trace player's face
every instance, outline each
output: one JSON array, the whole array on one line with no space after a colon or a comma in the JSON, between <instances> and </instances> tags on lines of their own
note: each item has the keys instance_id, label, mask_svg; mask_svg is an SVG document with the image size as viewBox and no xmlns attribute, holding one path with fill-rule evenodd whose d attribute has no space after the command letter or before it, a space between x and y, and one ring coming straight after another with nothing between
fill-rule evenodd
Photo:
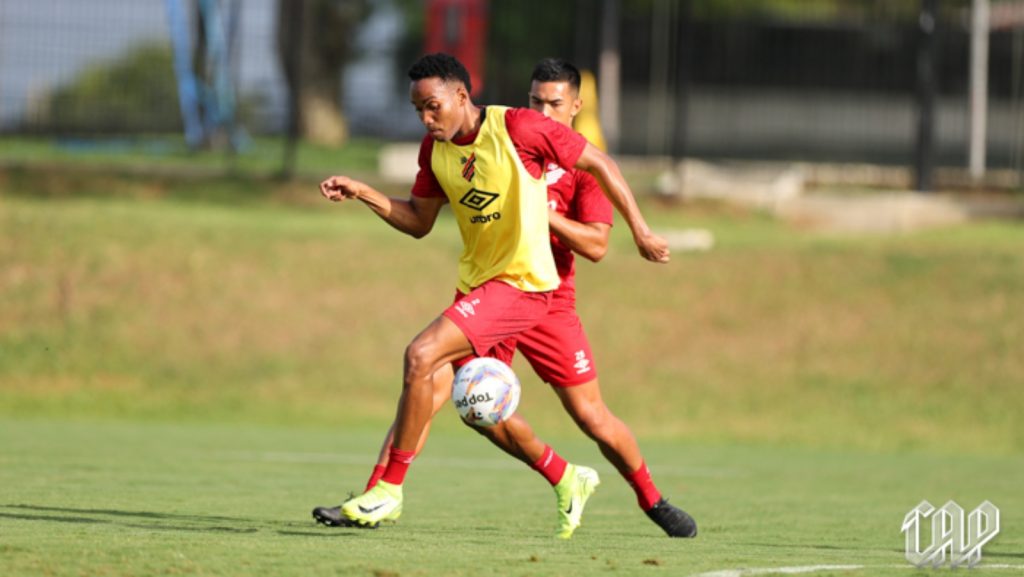
<instances>
[{"instance_id":1,"label":"player's face","mask_svg":"<svg viewBox=\"0 0 1024 577\"><path fill-rule=\"evenodd\" d=\"M457 134L462 124L463 105L468 98L465 88L460 82L446 82L439 78L425 78L411 83L410 88L411 101L421 121L428 132L437 141L449 141Z\"/></svg>"},{"instance_id":2,"label":"player's face","mask_svg":"<svg viewBox=\"0 0 1024 577\"><path fill-rule=\"evenodd\" d=\"M572 126L573 119L582 106L582 102L579 98L577 91L572 88L568 82L559 81L549 82L532 81L529 96L530 108L550 118L567 126Z\"/></svg>"}]
</instances>

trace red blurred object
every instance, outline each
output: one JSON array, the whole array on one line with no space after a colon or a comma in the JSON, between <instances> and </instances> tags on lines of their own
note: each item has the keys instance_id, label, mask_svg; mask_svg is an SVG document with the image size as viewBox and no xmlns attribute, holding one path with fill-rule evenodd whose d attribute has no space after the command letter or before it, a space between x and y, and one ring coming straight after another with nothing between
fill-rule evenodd
<instances>
[{"instance_id":1,"label":"red blurred object","mask_svg":"<svg viewBox=\"0 0 1024 577\"><path fill-rule=\"evenodd\" d=\"M427 0L425 19L425 47L426 53L444 52L453 56L463 63L469 73L472 87L471 95L475 97L479 95L483 86L483 67L486 42L487 20L487 0Z\"/></svg>"}]
</instances>

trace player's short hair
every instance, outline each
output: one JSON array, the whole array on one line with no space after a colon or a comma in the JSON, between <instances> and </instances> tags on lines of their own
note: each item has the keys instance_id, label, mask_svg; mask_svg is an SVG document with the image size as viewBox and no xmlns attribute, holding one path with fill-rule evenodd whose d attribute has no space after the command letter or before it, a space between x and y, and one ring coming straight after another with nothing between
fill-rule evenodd
<instances>
[{"instance_id":1,"label":"player's short hair","mask_svg":"<svg viewBox=\"0 0 1024 577\"><path fill-rule=\"evenodd\" d=\"M545 58L536 64L531 77L531 81L542 82L567 82L577 93L580 89L581 81L581 76L579 70L572 64L564 59L556 58Z\"/></svg>"},{"instance_id":2,"label":"player's short hair","mask_svg":"<svg viewBox=\"0 0 1024 577\"><path fill-rule=\"evenodd\" d=\"M411 81L416 81L428 78L438 78L444 81L456 80L463 83L468 93L472 91L469 73L462 63L452 56L444 53L436 53L423 56L411 66L407 73Z\"/></svg>"}]
</instances>

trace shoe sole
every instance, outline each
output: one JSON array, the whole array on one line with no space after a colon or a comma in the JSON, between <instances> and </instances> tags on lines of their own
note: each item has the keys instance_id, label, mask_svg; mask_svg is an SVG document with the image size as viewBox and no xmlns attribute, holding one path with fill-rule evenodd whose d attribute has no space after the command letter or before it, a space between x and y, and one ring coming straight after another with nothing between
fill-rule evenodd
<instances>
[{"instance_id":1,"label":"shoe sole","mask_svg":"<svg viewBox=\"0 0 1024 577\"><path fill-rule=\"evenodd\" d=\"M342 509L341 513L350 525L354 527L375 529L379 527L382 521L383 522L393 523L397 521L397 515L391 514L374 521L365 520L353 517ZM400 508L398 513L400 516Z\"/></svg>"},{"instance_id":2,"label":"shoe sole","mask_svg":"<svg viewBox=\"0 0 1024 577\"><path fill-rule=\"evenodd\" d=\"M356 528L369 529L377 529L380 523L362 525L357 522L346 519L339 520L319 514L316 510L312 515L315 520L322 525L329 527Z\"/></svg>"}]
</instances>

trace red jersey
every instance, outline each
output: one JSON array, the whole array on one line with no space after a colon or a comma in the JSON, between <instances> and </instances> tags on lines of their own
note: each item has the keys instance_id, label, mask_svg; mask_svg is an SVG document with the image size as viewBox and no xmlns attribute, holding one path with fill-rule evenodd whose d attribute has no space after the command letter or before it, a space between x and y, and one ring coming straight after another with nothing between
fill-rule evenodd
<instances>
[{"instance_id":1,"label":"red jersey","mask_svg":"<svg viewBox=\"0 0 1024 577\"><path fill-rule=\"evenodd\" d=\"M535 178L541 178L549 161L567 169L572 169L581 155L587 143L585 138L571 129L533 110L524 108L509 108L506 112L506 128L514 146L527 172ZM428 133L422 140L418 159L419 169L411 194L421 197L446 197L445 192L431 169L431 159L434 141ZM462 146L472 143L478 134L474 133L453 140L454 144Z\"/></svg>"},{"instance_id":2,"label":"red jersey","mask_svg":"<svg viewBox=\"0 0 1024 577\"><path fill-rule=\"evenodd\" d=\"M565 169L554 163L550 163L547 168L546 178L548 187L549 206L558 213L579 223L598 223L613 224L614 208L603 192L597 180L587 172L573 168ZM559 240L555 235L551 233L551 247L557 270L561 280L560 289L574 289L574 253Z\"/></svg>"},{"instance_id":3,"label":"red jersey","mask_svg":"<svg viewBox=\"0 0 1024 577\"><path fill-rule=\"evenodd\" d=\"M506 126L510 137L527 171L537 179L546 172L549 203L554 210L578 222L599 222L612 224L614 210L595 179L588 173L573 168L586 146L586 139L573 130L531 109L511 108L506 111ZM422 140L418 159L419 169L411 194L421 197L446 197L445 193L431 168L431 157L434 140L428 133ZM551 234L552 252L563 287L572 288L574 281L574 254ZM470 144L476 137L475 133L453 140L456 145Z\"/></svg>"}]
</instances>

